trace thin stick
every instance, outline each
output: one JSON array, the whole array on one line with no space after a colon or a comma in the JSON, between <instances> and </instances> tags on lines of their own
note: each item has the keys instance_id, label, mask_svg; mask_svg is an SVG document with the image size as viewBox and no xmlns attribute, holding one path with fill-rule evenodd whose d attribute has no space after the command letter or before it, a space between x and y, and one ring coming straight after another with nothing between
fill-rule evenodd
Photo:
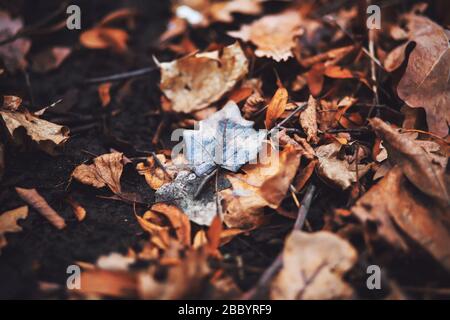
<instances>
[{"instance_id":1,"label":"thin stick","mask_svg":"<svg viewBox=\"0 0 450 320\"><path fill-rule=\"evenodd\" d=\"M206 185L211 179L215 175L219 168L217 166L214 170L203 178L194 195L194 199L197 199L205 187Z\"/></svg>"},{"instance_id":2,"label":"thin stick","mask_svg":"<svg viewBox=\"0 0 450 320\"><path fill-rule=\"evenodd\" d=\"M281 269L283 264L282 253L280 253L271 265L266 270L262 275L255 287L244 293L241 299L244 300L260 299L266 294L271 280ZM293 226L293 230L301 230L306 220L306 217L310 207L315 189L315 187L312 183L308 188L303 199L302 204L299 208L297 218Z\"/></svg>"},{"instance_id":3,"label":"thin stick","mask_svg":"<svg viewBox=\"0 0 450 320\"><path fill-rule=\"evenodd\" d=\"M86 78L85 83L92 84L100 83L104 82L117 81L134 77L142 76L148 74L149 74L158 69L156 66L152 66L154 67L148 67L126 72L100 77L87 79Z\"/></svg>"},{"instance_id":4,"label":"thin stick","mask_svg":"<svg viewBox=\"0 0 450 320\"><path fill-rule=\"evenodd\" d=\"M269 131L268 135L272 134L274 131L280 129L280 127L281 127L291 119L298 113L304 109L306 107L307 103L308 102L303 102L299 104L297 103L296 102L297 107L289 116L284 119L273 128Z\"/></svg>"}]
</instances>

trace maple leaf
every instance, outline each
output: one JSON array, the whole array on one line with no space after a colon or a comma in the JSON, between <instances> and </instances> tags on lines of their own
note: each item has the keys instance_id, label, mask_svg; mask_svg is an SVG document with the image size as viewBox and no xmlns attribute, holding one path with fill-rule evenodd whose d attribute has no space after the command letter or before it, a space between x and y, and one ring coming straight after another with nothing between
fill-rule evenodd
<instances>
[{"instance_id":1,"label":"maple leaf","mask_svg":"<svg viewBox=\"0 0 450 320\"><path fill-rule=\"evenodd\" d=\"M199 122L199 130L184 130L183 137L186 147L185 157L186 157L190 166L197 175L202 175L210 172L218 166L226 169L235 172L244 164L256 158L262 142L265 138L267 132L264 130L256 131L253 127L254 122L243 119L237 106L232 100L225 105L223 109L217 112L205 120Z\"/></svg>"}]
</instances>

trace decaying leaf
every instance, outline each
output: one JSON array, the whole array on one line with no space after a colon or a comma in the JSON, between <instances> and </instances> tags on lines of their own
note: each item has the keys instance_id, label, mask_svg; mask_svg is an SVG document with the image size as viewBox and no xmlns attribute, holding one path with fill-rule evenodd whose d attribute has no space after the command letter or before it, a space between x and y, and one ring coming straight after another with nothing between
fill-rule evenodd
<instances>
[{"instance_id":1,"label":"decaying leaf","mask_svg":"<svg viewBox=\"0 0 450 320\"><path fill-rule=\"evenodd\" d=\"M37 211L51 223L55 227L58 229L62 229L66 227L65 221L54 209L50 207L46 200L34 189L26 189L17 187L15 189L19 196L27 203Z\"/></svg>"},{"instance_id":2,"label":"decaying leaf","mask_svg":"<svg viewBox=\"0 0 450 320\"><path fill-rule=\"evenodd\" d=\"M0 46L0 58L9 72L13 73L17 70L23 70L28 66L25 57L31 46L31 41L25 38L20 38L8 43L4 44ZM17 34L23 27L23 21L19 18L12 19L8 13L4 11L0 11L0 41L5 40Z\"/></svg>"},{"instance_id":3,"label":"decaying leaf","mask_svg":"<svg viewBox=\"0 0 450 320\"><path fill-rule=\"evenodd\" d=\"M357 252L348 242L332 233L326 231L322 231L310 234L300 231L293 231L286 240L283 252L283 268L273 282L271 289L271 298L276 299L303 299L307 300L324 299L344 299L351 298L353 294L353 290L342 278L345 273L350 270L357 260Z\"/></svg>"},{"instance_id":4,"label":"decaying leaf","mask_svg":"<svg viewBox=\"0 0 450 320\"><path fill-rule=\"evenodd\" d=\"M161 74L161 78L160 87L166 97L170 102L170 109L175 112L188 113L208 107L211 104L219 100L223 95L234 87L236 83L246 75L248 71L248 61L238 42L234 44L226 47L219 51L200 53L182 58L171 62L159 63Z\"/></svg>"},{"instance_id":5,"label":"decaying leaf","mask_svg":"<svg viewBox=\"0 0 450 320\"><path fill-rule=\"evenodd\" d=\"M394 246L407 250L407 245L405 241L397 230L397 226L421 245L438 261L446 268L450 270L450 234L448 228L443 221L448 221L448 210L437 205L417 192L404 176L401 167L397 166L388 172L386 176L376 185L357 201L356 205L352 208L352 212L360 219L365 222L369 221L376 222L378 233Z\"/></svg>"},{"instance_id":6,"label":"decaying leaf","mask_svg":"<svg viewBox=\"0 0 450 320\"><path fill-rule=\"evenodd\" d=\"M176 0L174 6L174 11L178 18L182 18L189 22L191 25L205 27L214 22L221 22L228 23L233 21L232 13L238 13L250 15L255 15L260 13L262 9L261 4L264 0L240 0L222 1L200 0Z\"/></svg>"},{"instance_id":7,"label":"decaying leaf","mask_svg":"<svg viewBox=\"0 0 450 320\"><path fill-rule=\"evenodd\" d=\"M123 297L136 297L137 293L136 289L137 283L135 274L122 271L113 271L98 269L86 270L81 273L80 285L80 289L73 290L73 292L92 298L96 298L105 296L118 298Z\"/></svg>"},{"instance_id":8,"label":"decaying leaf","mask_svg":"<svg viewBox=\"0 0 450 320\"><path fill-rule=\"evenodd\" d=\"M117 52L122 53L126 51L127 49L128 33L122 29L107 27L99 26L92 29L83 32L80 36L80 41L83 46L87 48L94 49L105 49L110 48Z\"/></svg>"},{"instance_id":9,"label":"decaying leaf","mask_svg":"<svg viewBox=\"0 0 450 320\"><path fill-rule=\"evenodd\" d=\"M175 180L160 187L155 194L155 201L160 202L173 203L179 208L188 216L190 220L200 225L205 225L209 226L217 213L217 208L215 191L213 187L204 188L200 197L196 200L195 195L203 179L188 171L183 171L179 172ZM219 180L219 190L224 189L224 182L221 177Z\"/></svg>"},{"instance_id":10,"label":"decaying leaf","mask_svg":"<svg viewBox=\"0 0 450 320\"><path fill-rule=\"evenodd\" d=\"M171 161L166 158L163 154L158 154L157 157L159 161L164 167L164 169L159 166L155 160L153 156L147 158L147 163L138 163L136 167L139 174L144 175L145 179L147 183L152 189L156 190L160 188L164 184L169 182L173 180L175 176L178 171L174 166Z\"/></svg>"},{"instance_id":11,"label":"decaying leaf","mask_svg":"<svg viewBox=\"0 0 450 320\"><path fill-rule=\"evenodd\" d=\"M438 155L439 145L435 144L437 143L413 140L407 135L401 134L380 119L375 118L370 121L373 128L383 141L383 144L386 148L388 152L388 159L393 163L399 165L406 176L416 187L426 194L439 200L448 205L450 200L449 199L448 182L446 176L446 172L447 157Z\"/></svg>"},{"instance_id":12,"label":"decaying leaf","mask_svg":"<svg viewBox=\"0 0 450 320\"><path fill-rule=\"evenodd\" d=\"M257 131L253 129L254 122L243 119L241 115L238 107L233 101L229 101L222 109L205 120L199 122L199 130L184 130L183 137L186 146L185 151L185 156L190 166L198 176L208 173L218 166L234 172L238 171L241 166L256 158L262 142L266 135L266 130L261 130Z\"/></svg>"},{"instance_id":13,"label":"decaying leaf","mask_svg":"<svg viewBox=\"0 0 450 320\"><path fill-rule=\"evenodd\" d=\"M67 201L71 207L78 221L80 221L80 222L84 220L86 216L86 210L76 201L72 198L71 197L67 198Z\"/></svg>"},{"instance_id":14,"label":"decaying leaf","mask_svg":"<svg viewBox=\"0 0 450 320\"><path fill-rule=\"evenodd\" d=\"M292 50L295 46L295 38L301 35L303 31L301 27L302 21L300 14L297 11L289 10L279 14L267 15L249 25L245 25L238 31L227 32L230 36L254 43L257 47L255 55L259 57L269 57L279 62L287 59L293 56Z\"/></svg>"},{"instance_id":15,"label":"decaying leaf","mask_svg":"<svg viewBox=\"0 0 450 320\"><path fill-rule=\"evenodd\" d=\"M101 188L105 186L109 187L113 193L120 194L121 192L120 178L123 170L123 153L114 152L113 153L101 155L93 160L93 164L88 165L82 164L76 167L72 174L72 177L84 184L90 185L96 188Z\"/></svg>"},{"instance_id":16,"label":"decaying leaf","mask_svg":"<svg viewBox=\"0 0 450 320\"><path fill-rule=\"evenodd\" d=\"M2 143L0 143L0 182L2 178L4 173L5 167L4 147Z\"/></svg>"},{"instance_id":17,"label":"decaying leaf","mask_svg":"<svg viewBox=\"0 0 450 320\"><path fill-rule=\"evenodd\" d=\"M34 56L32 66L33 71L41 73L45 73L58 68L67 58L71 54L72 49L67 47L54 47L43 51Z\"/></svg>"},{"instance_id":18,"label":"decaying leaf","mask_svg":"<svg viewBox=\"0 0 450 320\"><path fill-rule=\"evenodd\" d=\"M450 47L448 35L442 27L425 17L410 13L403 16L407 23L409 41L392 51L386 59L385 64L389 70L393 70L399 67L403 61L405 56L405 50L410 43L414 43L415 47L409 56L408 64L405 72L397 87L397 92L400 98L406 102L410 107L417 108L421 107L425 109L429 130L437 135L444 136L448 135L448 127L450 123Z\"/></svg>"},{"instance_id":19,"label":"decaying leaf","mask_svg":"<svg viewBox=\"0 0 450 320\"><path fill-rule=\"evenodd\" d=\"M125 256L121 254L114 252L112 254L100 256L97 260L97 264L96 262L97 267L103 270L116 271L126 271L128 270L130 265L134 263L137 260L133 257L129 256Z\"/></svg>"},{"instance_id":20,"label":"decaying leaf","mask_svg":"<svg viewBox=\"0 0 450 320\"><path fill-rule=\"evenodd\" d=\"M23 219L27 218L28 214L28 206L23 206L9 211L3 212L0 216L0 255L1 253L1 249L7 245L7 240L6 242L5 234L9 232L13 233L14 232L19 232L23 230L17 223L19 219Z\"/></svg>"},{"instance_id":21,"label":"decaying leaf","mask_svg":"<svg viewBox=\"0 0 450 320\"><path fill-rule=\"evenodd\" d=\"M189 219L180 209L175 206L163 203L156 203L151 208L144 216L144 217L138 220L142 227L153 235L160 237L163 242L167 245L169 244L169 234L170 230L174 230L175 233L179 242L189 248L191 244L191 228Z\"/></svg>"},{"instance_id":22,"label":"decaying leaf","mask_svg":"<svg viewBox=\"0 0 450 320\"><path fill-rule=\"evenodd\" d=\"M102 107L106 107L110 104L111 100L110 89L111 91L112 83L108 82L105 83L101 84L98 88L98 93Z\"/></svg>"},{"instance_id":23,"label":"decaying leaf","mask_svg":"<svg viewBox=\"0 0 450 320\"><path fill-rule=\"evenodd\" d=\"M320 175L337 186L344 190L350 187L352 183L356 182L360 178L370 169L370 165L364 165L356 164L355 162L351 163L346 159L339 157L339 155L342 145L336 141L330 144L320 146L315 150L318 161L317 170Z\"/></svg>"},{"instance_id":24,"label":"decaying leaf","mask_svg":"<svg viewBox=\"0 0 450 320\"><path fill-rule=\"evenodd\" d=\"M299 118L300 123L307 136L307 142L318 143L317 131L318 133L317 118L317 107L318 103L316 99L312 96L310 96L308 102L306 109L301 112Z\"/></svg>"},{"instance_id":25,"label":"decaying leaf","mask_svg":"<svg viewBox=\"0 0 450 320\"><path fill-rule=\"evenodd\" d=\"M37 143L38 147L49 154L54 154L56 147L63 145L69 139L69 130L67 127L58 125L42 119L31 113L17 104L20 98L14 99L10 96L4 101L6 102L2 108L0 108L0 115L4 122L14 142L18 144L24 143L27 136Z\"/></svg>"},{"instance_id":26,"label":"decaying leaf","mask_svg":"<svg viewBox=\"0 0 450 320\"><path fill-rule=\"evenodd\" d=\"M228 174L227 177L230 181L233 188L224 190L220 193L223 203L224 217L224 221L227 226L231 228L250 228L259 225L263 222L262 215L263 208L267 206L274 208L278 207L288 191L289 186L297 171L300 161L301 154L300 151L289 145L277 156L276 152L271 150L269 145L268 157L264 163L250 164L242 168L245 174Z\"/></svg>"},{"instance_id":27,"label":"decaying leaf","mask_svg":"<svg viewBox=\"0 0 450 320\"><path fill-rule=\"evenodd\" d=\"M271 129L274 125L276 120L281 117L285 110L289 98L287 89L283 87L279 87L275 93L268 106L266 114L265 125L267 129Z\"/></svg>"}]
</instances>

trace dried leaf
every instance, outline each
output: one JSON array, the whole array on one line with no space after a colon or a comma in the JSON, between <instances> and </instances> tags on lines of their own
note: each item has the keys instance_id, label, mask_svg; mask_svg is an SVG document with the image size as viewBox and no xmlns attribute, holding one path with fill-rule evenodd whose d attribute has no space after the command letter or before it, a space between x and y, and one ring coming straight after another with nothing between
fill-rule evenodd
<instances>
[{"instance_id":1,"label":"dried leaf","mask_svg":"<svg viewBox=\"0 0 450 320\"><path fill-rule=\"evenodd\" d=\"M164 167L165 171L157 164L153 156L147 158L147 164L141 163L137 164L136 168L139 174L144 176L147 183L152 189L156 190L166 183L169 183L175 176L178 171L166 157L162 154L158 154L157 157L159 161Z\"/></svg>"},{"instance_id":2,"label":"dried leaf","mask_svg":"<svg viewBox=\"0 0 450 320\"><path fill-rule=\"evenodd\" d=\"M121 192L120 178L123 170L123 153L113 152L115 153L105 154L94 159L93 164L88 165L82 164L76 167L72 174L72 177L84 184L90 185L96 188L101 188L105 186L109 187L113 193L120 194Z\"/></svg>"},{"instance_id":3,"label":"dried leaf","mask_svg":"<svg viewBox=\"0 0 450 320\"><path fill-rule=\"evenodd\" d=\"M370 165L362 165L351 163L345 159L340 159L338 156L341 149L341 144L336 141L330 144L320 146L315 150L318 161L317 171L324 178L330 181L337 186L344 190L350 187L352 183L357 182L357 175L359 179L370 169ZM357 171L356 165L359 167Z\"/></svg>"},{"instance_id":4,"label":"dried leaf","mask_svg":"<svg viewBox=\"0 0 450 320\"><path fill-rule=\"evenodd\" d=\"M102 107L105 107L109 105L111 101L110 91L111 89L112 83L108 82L107 82L100 85L99 85L98 89L98 93L101 103Z\"/></svg>"},{"instance_id":5,"label":"dried leaf","mask_svg":"<svg viewBox=\"0 0 450 320\"><path fill-rule=\"evenodd\" d=\"M150 207L152 211L162 215L167 218L170 223L171 227L174 229L178 239L182 244L189 247L191 244L191 227L189 219L180 209L172 205L162 203L158 203Z\"/></svg>"},{"instance_id":6,"label":"dried leaf","mask_svg":"<svg viewBox=\"0 0 450 320\"><path fill-rule=\"evenodd\" d=\"M377 224L378 233L394 246L407 250L407 245L398 231L398 227L427 250L438 261L446 268L450 271L450 234L443 221L448 219L448 210L442 208L423 196L420 196L409 183L403 175L401 167L396 166L388 172L386 176L376 185L357 201L356 205L352 208L352 212L362 221L371 221Z\"/></svg>"},{"instance_id":7,"label":"dried leaf","mask_svg":"<svg viewBox=\"0 0 450 320\"><path fill-rule=\"evenodd\" d=\"M55 210L50 207L45 199L34 189L26 189L17 187L15 189L19 196L27 203L37 211L43 216L55 227L60 230L66 227L65 221Z\"/></svg>"},{"instance_id":8,"label":"dried leaf","mask_svg":"<svg viewBox=\"0 0 450 320\"><path fill-rule=\"evenodd\" d=\"M295 38L301 35L303 31L301 27L302 21L300 14L297 11L289 10L279 14L267 15L251 24L242 26L239 31L227 32L230 36L254 43L258 47L254 54L258 57L268 57L273 59L278 62L285 60L293 56L292 50L295 46Z\"/></svg>"},{"instance_id":9,"label":"dried leaf","mask_svg":"<svg viewBox=\"0 0 450 320\"><path fill-rule=\"evenodd\" d=\"M14 103L14 109L11 109L11 103L7 103L3 108L0 108L0 115L2 118L10 135L16 143L21 144L25 141L23 134L29 137L36 142L39 148L50 154L54 154L56 147L63 145L69 139L69 130L67 127L58 125L39 118L25 109L19 110L18 106Z\"/></svg>"},{"instance_id":10,"label":"dried leaf","mask_svg":"<svg viewBox=\"0 0 450 320\"><path fill-rule=\"evenodd\" d=\"M301 112L299 118L300 123L307 136L307 141L315 144L318 142L317 131L318 133L317 118L317 114L316 116L318 101L312 96L310 96L308 102L306 109Z\"/></svg>"},{"instance_id":11,"label":"dried leaf","mask_svg":"<svg viewBox=\"0 0 450 320\"><path fill-rule=\"evenodd\" d=\"M33 61L32 66L33 71L40 73L45 73L57 69L67 58L71 54L72 49L67 47L53 47L39 53L33 57Z\"/></svg>"},{"instance_id":12,"label":"dried leaf","mask_svg":"<svg viewBox=\"0 0 450 320\"><path fill-rule=\"evenodd\" d=\"M220 51L215 51L197 54L189 56L174 61L159 64L161 71L161 80L160 87L164 94L170 100L170 109L175 112L188 113L205 108L217 101L227 92L231 90L239 80L243 78L248 72L248 62L246 57L239 44L240 43L236 43L227 47Z\"/></svg>"},{"instance_id":13,"label":"dried leaf","mask_svg":"<svg viewBox=\"0 0 450 320\"><path fill-rule=\"evenodd\" d=\"M442 160L437 158L440 157L435 152L440 149L438 144L430 142L425 145L412 139L407 135L401 134L380 119L376 118L370 120L371 125L379 136L383 139L383 144L386 148L388 152L388 159L394 163L399 165L406 176L417 188L426 194L449 205L449 193L446 178L446 168L447 158L441 156ZM427 151L430 147L433 152Z\"/></svg>"},{"instance_id":14,"label":"dried leaf","mask_svg":"<svg viewBox=\"0 0 450 320\"><path fill-rule=\"evenodd\" d=\"M286 240L283 252L283 268L273 282L271 289L271 299L303 299L307 300L326 299L342 299L351 298L353 294L353 289L341 279L345 273L350 270L357 260L357 252L348 242L332 233L326 231L322 231L310 234L300 231L293 231Z\"/></svg>"},{"instance_id":15,"label":"dried leaf","mask_svg":"<svg viewBox=\"0 0 450 320\"><path fill-rule=\"evenodd\" d=\"M283 87L278 88L268 106L265 121L265 125L267 129L271 129L274 125L277 119L281 117L285 110L289 98L287 89Z\"/></svg>"},{"instance_id":16,"label":"dried leaf","mask_svg":"<svg viewBox=\"0 0 450 320\"><path fill-rule=\"evenodd\" d=\"M248 121L242 118L238 107L233 101L229 101L222 109L211 116L207 120L200 121L199 130L185 130L183 133L183 138L186 145L185 152L185 156L190 166L198 176L208 173L218 166L234 172L238 171L243 164L256 159L262 142L266 135L266 130L261 130L257 131L253 129L253 121Z\"/></svg>"},{"instance_id":17,"label":"dried leaf","mask_svg":"<svg viewBox=\"0 0 450 320\"><path fill-rule=\"evenodd\" d=\"M438 135L443 137L447 135L450 122L450 51L449 38L442 27L425 17L410 13L405 15L408 30L409 42L395 49L386 59L385 63L391 71L399 67L404 57L404 52L410 43L415 43L415 47L409 56L408 64L405 72L397 87L397 92L400 98L406 102L410 107L417 108L421 107L425 109L427 118L427 123L430 131Z\"/></svg>"},{"instance_id":18,"label":"dried leaf","mask_svg":"<svg viewBox=\"0 0 450 320\"><path fill-rule=\"evenodd\" d=\"M100 297L104 296L117 298L124 297L135 297L137 294L137 283L135 274L121 271L112 271L97 269L92 270L86 270L81 273L80 288L73 292L90 297Z\"/></svg>"},{"instance_id":19,"label":"dried leaf","mask_svg":"<svg viewBox=\"0 0 450 320\"><path fill-rule=\"evenodd\" d=\"M72 210L76 217L79 222L80 220L80 222L84 220L86 216L86 210L76 201L73 198L69 197L68 196L67 201L72 208Z\"/></svg>"},{"instance_id":20,"label":"dried leaf","mask_svg":"<svg viewBox=\"0 0 450 320\"><path fill-rule=\"evenodd\" d=\"M129 256L125 256L121 254L113 252L114 253L112 253L108 255L103 255L98 258L96 263L97 267L103 270L116 271L126 271L128 270L130 265L134 263L135 263L136 259L133 257Z\"/></svg>"},{"instance_id":21,"label":"dried leaf","mask_svg":"<svg viewBox=\"0 0 450 320\"><path fill-rule=\"evenodd\" d=\"M23 206L9 211L3 212L0 216L0 255L1 253L1 249L7 245L7 240L6 242L5 234L9 232L13 233L22 231L22 229L17 223L19 219L23 219L27 218L28 214L28 206Z\"/></svg>"},{"instance_id":22,"label":"dried leaf","mask_svg":"<svg viewBox=\"0 0 450 320\"><path fill-rule=\"evenodd\" d=\"M263 222L262 215L262 211L264 207L268 206L272 208L277 208L286 195L290 184L295 175L299 165L301 154L299 150L291 146L287 146L280 154L278 159L276 152L268 152L268 156L267 163L249 164L242 168L245 174L228 174L227 177L230 181L232 185L232 189L227 189L220 192L223 204L224 214L224 222L228 227L245 229L259 225Z\"/></svg>"},{"instance_id":23,"label":"dried leaf","mask_svg":"<svg viewBox=\"0 0 450 320\"><path fill-rule=\"evenodd\" d=\"M128 33L121 29L106 27L95 27L95 28L85 31L80 35L80 41L83 46L90 49L106 49L110 48L119 53L124 53L127 49Z\"/></svg>"},{"instance_id":24,"label":"dried leaf","mask_svg":"<svg viewBox=\"0 0 450 320\"><path fill-rule=\"evenodd\" d=\"M13 73L17 70L23 70L28 66L25 57L31 46L31 41L25 38L20 38L16 40L0 46L0 58L3 62L7 70L11 73ZM4 11L0 11L0 41L5 40L17 34L23 27L23 23L20 18L12 19L8 13Z\"/></svg>"},{"instance_id":25,"label":"dried leaf","mask_svg":"<svg viewBox=\"0 0 450 320\"><path fill-rule=\"evenodd\" d=\"M2 178L4 173L5 167L4 147L2 143L0 143L0 182Z\"/></svg>"}]
</instances>

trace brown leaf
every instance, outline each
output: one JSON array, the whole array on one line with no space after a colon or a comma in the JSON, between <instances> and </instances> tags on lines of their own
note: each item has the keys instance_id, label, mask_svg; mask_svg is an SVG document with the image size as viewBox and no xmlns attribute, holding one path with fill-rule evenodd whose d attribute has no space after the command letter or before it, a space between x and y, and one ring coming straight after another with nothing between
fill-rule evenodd
<instances>
[{"instance_id":1,"label":"brown leaf","mask_svg":"<svg viewBox=\"0 0 450 320\"><path fill-rule=\"evenodd\" d=\"M136 167L139 174L144 176L147 183L153 190L159 189L163 184L171 182L175 176L177 172L176 168L173 166L171 161L167 159L163 154L158 154L157 157L159 161L164 167L165 171L157 164L153 156L147 158L147 163L138 163Z\"/></svg>"},{"instance_id":2,"label":"brown leaf","mask_svg":"<svg viewBox=\"0 0 450 320\"><path fill-rule=\"evenodd\" d=\"M62 229L66 227L65 221L54 209L50 207L45 199L34 189L26 189L17 187L15 189L18 194L22 199L24 201L34 208L37 211L49 221L52 225L58 229Z\"/></svg>"},{"instance_id":3,"label":"brown leaf","mask_svg":"<svg viewBox=\"0 0 450 320\"><path fill-rule=\"evenodd\" d=\"M401 167L397 166L388 172L386 176L376 185L357 201L356 205L352 208L352 212L361 220L365 222L370 221L377 223L378 229L378 233L394 246L406 249L407 245L397 230L397 226L422 246L438 261L446 268L450 270L450 236L448 228L445 227L443 221L448 219L448 211L437 205L432 201L417 193L404 176Z\"/></svg>"},{"instance_id":4,"label":"brown leaf","mask_svg":"<svg viewBox=\"0 0 450 320\"><path fill-rule=\"evenodd\" d=\"M426 194L444 203L449 204L449 194L445 171L447 161L446 156L443 162L437 158L436 151L439 150L439 145L430 142L426 144L421 143L412 139L407 135L401 134L380 119L374 118L369 121L376 133L383 140L383 144L388 152L388 159L401 167L403 172L410 181L420 190ZM434 148L433 152L425 151L430 148Z\"/></svg>"},{"instance_id":5,"label":"brown leaf","mask_svg":"<svg viewBox=\"0 0 450 320\"><path fill-rule=\"evenodd\" d=\"M227 226L231 228L239 228L244 229L259 225L264 221L262 218L262 211L264 207L268 206L272 208L277 208L283 200L296 173L300 162L301 152L289 144L280 154L278 159L275 152L268 151L268 156L267 163L249 164L242 168L245 174L228 174L227 177L230 181L232 185L232 189L226 189L220 192L223 201L224 217L224 221Z\"/></svg>"},{"instance_id":6,"label":"brown leaf","mask_svg":"<svg viewBox=\"0 0 450 320\"><path fill-rule=\"evenodd\" d=\"M450 121L450 51L449 38L442 27L425 17L410 13L403 16L407 23L409 42L395 49L390 54L386 59L385 64L391 70L398 68L404 57L404 52L409 43L415 43L415 46L409 57L408 64L405 72L397 87L397 92L400 98L406 102L410 107L417 108L421 107L425 109L426 113L428 126L430 131L440 136L446 136L448 133L448 128Z\"/></svg>"},{"instance_id":7,"label":"brown leaf","mask_svg":"<svg viewBox=\"0 0 450 320\"><path fill-rule=\"evenodd\" d=\"M0 182L2 178L4 173L5 168L4 147L2 143L0 143Z\"/></svg>"},{"instance_id":8,"label":"brown leaf","mask_svg":"<svg viewBox=\"0 0 450 320\"><path fill-rule=\"evenodd\" d=\"M53 70L58 68L67 58L71 54L72 49L67 47L54 47L43 51L34 56L32 66L33 71L40 73L45 73Z\"/></svg>"},{"instance_id":9,"label":"brown leaf","mask_svg":"<svg viewBox=\"0 0 450 320\"><path fill-rule=\"evenodd\" d=\"M31 41L24 38L20 38L16 40L0 46L0 58L9 72L13 73L17 70L23 70L28 66L25 57L31 46ZM23 23L20 18L12 19L8 13L4 11L0 11L0 41L6 40L15 35L23 28Z\"/></svg>"},{"instance_id":10,"label":"brown leaf","mask_svg":"<svg viewBox=\"0 0 450 320\"><path fill-rule=\"evenodd\" d=\"M357 175L360 179L371 167L367 165L361 165L354 163L350 163L349 160L338 158L342 145L336 141L330 144L320 146L315 150L318 161L317 170L319 175L331 182L337 186L344 190L349 188L352 184L357 181ZM357 171L356 165L359 167Z\"/></svg>"},{"instance_id":11,"label":"brown leaf","mask_svg":"<svg viewBox=\"0 0 450 320\"><path fill-rule=\"evenodd\" d=\"M97 269L92 270L86 270L81 273L81 285L79 290L73 291L75 292L90 297L100 297L104 296L117 298L124 297L135 297L137 294L137 283L135 274L121 271L112 271Z\"/></svg>"},{"instance_id":12,"label":"brown leaf","mask_svg":"<svg viewBox=\"0 0 450 320\"><path fill-rule=\"evenodd\" d=\"M321 63L319 63L312 66L311 70L308 71L305 75L306 81L308 85L308 87L311 93L314 97L317 97L321 92L323 88L324 82L324 74L325 66Z\"/></svg>"},{"instance_id":13,"label":"brown leaf","mask_svg":"<svg viewBox=\"0 0 450 320\"><path fill-rule=\"evenodd\" d=\"M7 105L0 109L0 116L2 117L10 135L17 144L23 144L25 140L24 134L36 142L39 148L50 154L54 154L56 147L63 145L69 139L69 130L67 127L58 125L39 118L25 109L20 109L14 102L14 110L9 109L13 106L9 102ZM25 129L23 131L18 129Z\"/></svg>"},{"instance_id":14,"label":"brown leaf","mask_svg":"<svg viewBox=\"0 0 450 320\"><path fill-rule=\"evenodd\" d=\"M207 249L208 253L212 254L216 253L221 243L221 236L223 228L222 221L220 215L216 215L211 224L206 234L207 240L208 240L207 245Z\"/></svg>"},{"instance_id":15,"label":"brown leaf","mask_svg":"<svg viewBox=\"0 0 450 320\"><path fill-rule=\"evenodd\" d=\"M82 164L76 167L72 174L72 177L84 184L90 185L96 188L101 188L105 186L109 187L113 193L120 194L121 192L120 178L123 170L123 153L113 152L115 153L105 154L94 159L93 164L88 165Z\"/></svg>"},{"instance_id":16,"label":"brown leaf","mask_svg":"<svg viewBox=\"0 0 450 320\"><path fill-rule=\"evenodd\" d=\"M317 131L318 133L317 118L317 114L316 116L318 101L312 96L310 96L308 102L306 109L301 112L299 116L299 120L301 125L307 136L307 141L315 144L318 142Z\"/></svg>"},{"instance_id":17,"label":"brown leaf","mask_svg":"<svg viewBox=\"0 0 450 320\"><path fill-rule=\"evenodd\" d=\"M0 216L0 255L1 253L1 249L7 245L6 239L4 235L9 232L13 233L22 231L22 229L17 223L19 219L23 219L27 218L28 214L28 206L23 206L9 211L3 212Z\"/></svg>"},{"instance_id":18,"label":"brown leaf","mask_svg":"<svg viewBox=\"0 0 450 320\"><path fill-rule=\"evenodd\" d=\"M227 92L231 90L239 80L243 78L248 72L248 62L246 57L239 44L239 42L224 48L222 51L216 51L201 53L189 56L169 62L159 64L161 71L161 80L160 87L166 97L170 102L170 110L176 112L188 113L205 108L217 101Z\"/></svg>"},{"instance_id":19,"label":"brown leaf","mask_svg":"<svg viewBox=\"0 0 450 320\"><path fill-rule=\"evenodd\" d=\"M300 231L293 231L286 240L283 252L283 265L282 269L273 282L271 288L271 299L304 299L308 300L319 299L342 299L351 298L353 294L352 288L342 280L343 275L352 268L357 259L357 252L348 242L332 233L326 231L322 231L314 233L308 233Z\"/></svg>"},{"instance_id":20,"label":"brown leaf","mask_svg":"<svg viewBox=\"0 0 450 320\"><path fill-rule=\"evenodd\" d=\"M98 93L102 107L105 107L109 105L111 101L110 91L112 84L113 83L107 82L100 85L99 85L98 89Z\"/></svg>"},{"instance_id":21,"label":"brown leaf","mask_svg":"<svg viewBox=\"0 0 450 320\"><path fill-rule=\"evenodd\" d=\"M90 49L106 49L110 48L119 53L124 53L127 49L128 33L121 29L106 27L95 27L95 28L85 31L80 35L80 41L83 46Z\"/></svg>"},{"instance_id":22,"label":"brown leaf","mask_svg":"<svg viewBox=\"0 0 450 320\"><path fill-rule=\"evenodd\" d=\"M301 27L302 21L300 14L297 11L289 10L279 14L267 15L251 24L242 26L239 31L227 32L230 36L254 43L257 47L255 54L258 57L268 57L273 59L278 62L285 60L293 56L292 50L295 46L295 38L301 35L303 31Z\"/></svg>"},{"instance_id":23,"label":"brown leaf","mask_svg":"<svg viewBox=\"0 0 450 320\"><path fill-rule=\"evenodd\" d=\"M76 201L71 197L69 197L68 196L67 201L72 208L72 210L76 217L79 222L80 220L80 222L84 220L86 216L86 210Z\"/></svg>"},{"instance_id":24,"label":"brown leaf","mask_svg":"<svg viewBox=\"0 0 450 320\"><path fill-rule=\"evenodd\" d=\"M284 112L289 98L287 89L283 87L278 88L268 106L265 121L265 125L268 130L273 127L276 121Z\"/></svg>"},{"instance_id":25,"label":"brown leaf","mask_svg":"<svg viewBox=\"0 0 450 320\"><path fill-rule=\"evenodd\" d=\"M170 223L171 227L174 229L178 239L182 244L189 247L191 244L191 227L189 218L178 208L172 205L161 203L156 203L151 208L152 211L162 215L167 218Z\"/></svg>"}]
</instances>

